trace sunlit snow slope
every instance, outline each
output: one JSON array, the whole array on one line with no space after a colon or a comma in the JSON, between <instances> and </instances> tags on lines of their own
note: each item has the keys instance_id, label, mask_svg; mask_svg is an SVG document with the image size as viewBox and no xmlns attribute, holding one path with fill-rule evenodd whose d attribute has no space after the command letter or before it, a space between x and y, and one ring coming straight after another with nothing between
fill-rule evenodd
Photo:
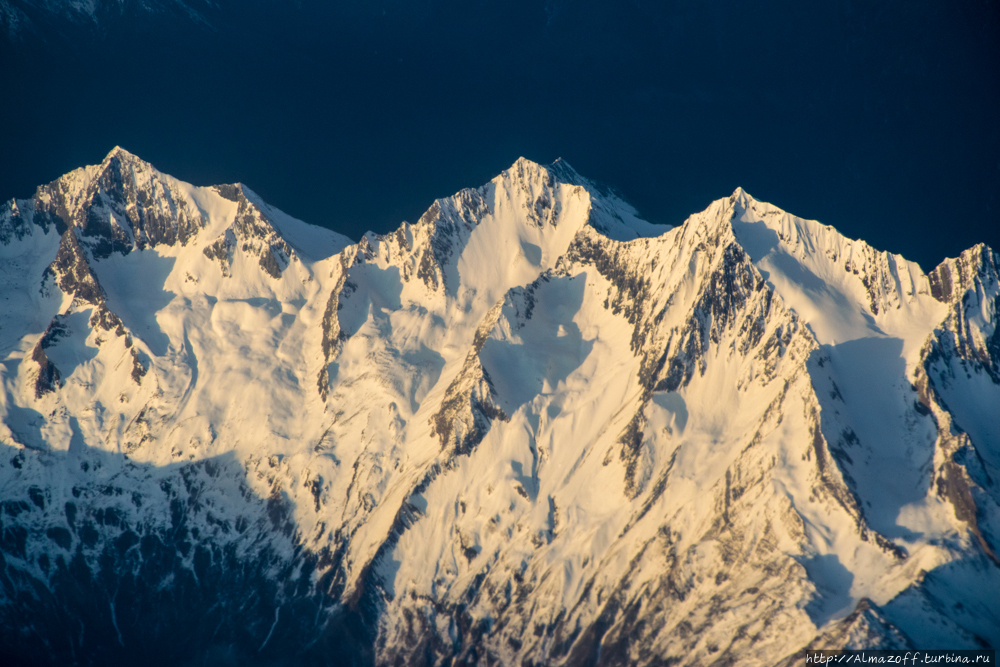
<instances>
[{"instance_id":1,"label":"sunlit snow slope","mask_svg":"<svg viewBox=\"0 0 1000 667\"><path fill-rule=\"evenodd\" d=\"M0 652L36 664L231 661L241 664L777 664L807 647L971 647L1000 646L1000 343L998 255L981 245L925 275L917 265L737 192L673 228L650 225L610 189L591 183L562 161L544 167L522 159L486 185L437 201L417 223L357 242L283 215L241 184L201 188L179 182L118 147L100 165L82 168L0 208L0 451Z\"/></svg>"}]
</instances>

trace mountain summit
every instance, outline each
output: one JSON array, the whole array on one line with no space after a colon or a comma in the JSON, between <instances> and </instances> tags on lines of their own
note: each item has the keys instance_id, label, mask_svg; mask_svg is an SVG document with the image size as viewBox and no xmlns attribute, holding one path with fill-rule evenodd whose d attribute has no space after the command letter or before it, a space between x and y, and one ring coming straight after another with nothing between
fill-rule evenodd
<instances>
[{"instance_id":1,"label":"mountain summit","mask_svg":"<svg viewBox=\"0 0 1000 667\"><path fill-rule=\"evenodd\" d=\"M5 306L0 328L0 450L0 653L32 664L227 661L245 664L780 664L808 648L971 648L1000 645L1000 409L1000 256L980 245L924 274L917 265L735 191L674 228L649 224L612 190L581 177L563 160L545 167L522 158L486 185L437 200L417 222L357 242L282 214L242 184L194 188L117 147L98 166L84 167L0 207L0 282Z\"/></svg>"}]
</instances>

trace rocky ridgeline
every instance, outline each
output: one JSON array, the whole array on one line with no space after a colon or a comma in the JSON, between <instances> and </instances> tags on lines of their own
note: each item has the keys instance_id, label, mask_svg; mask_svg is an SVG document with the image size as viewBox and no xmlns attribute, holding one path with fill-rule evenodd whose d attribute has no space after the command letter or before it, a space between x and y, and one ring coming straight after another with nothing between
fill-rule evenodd
<instances>
[{"instance_id":1,"label":"rocky ridgeline","mask_svg":"<svg viewBox=\"0 0 1000 667\"><path fill-rule=\"evenodd\" d=\"M235 202L238 206L233 224L218 238L203 250L204 256L218 261L224 276L231 277L234 253L237 249L256 259L262 270L273 279L280 279L282 273L295 256L292 249L276 230L263 209L267 208L255 193L250 191L241 184L216 186L215 190L225 199Z\"/></svg>"},{"instance_id":2,"label":"rocky ridgeline","mask_svg":"<svg viewBox=\"0 0 1000 667\"><path fill-rule=\"evenodd\" d=\"M740 190L672 229L645 223L614 191L586 180L561 160L546 168L522 159L487 185L438 200L418 222L348 245L275 211L242 184L195 188L174 180L119 148L99 165L78 170L0 209L0 250L19 310L4 322L0 448L0 653L14 662L112 664L138 659L171 664L209 660L245 664L781 664L803 648L977 646L1000 644L1000 609L987 591L1000 582L997 558L1000 390L997 255L980 245L925 275L915 265L755 200ZM321 259L301 250L320 239L333 251Z\"/></svg>"}]
</instances>

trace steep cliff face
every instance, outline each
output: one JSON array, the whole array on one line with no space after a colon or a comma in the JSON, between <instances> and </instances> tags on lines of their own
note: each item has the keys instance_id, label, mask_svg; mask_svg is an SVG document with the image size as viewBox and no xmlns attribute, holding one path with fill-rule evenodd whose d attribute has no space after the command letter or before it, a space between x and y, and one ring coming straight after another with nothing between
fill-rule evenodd
<instances>
[{"instance_id":1,"label":"steep cliff face","mask_svg":"<svg viewBox=\"0 0 1000 667\"><path fill-rule=\"evenodd\" d=\"M998 315L1000 308L1000 281L998 275L999 256L986 246L980 245L965 252L957 259L945 261L930 274L932 294L947 308L947 317L939 324L924 351L924 366L939 396L957 421L970 435L983 455L989 459L993 470L997 470L996 449L990 445L1000 440L1000 415L990 407L998 405L1000 398L1000 329Z\"/></svg>"},{"instance_id":2,"label":"steep cliff face","mask_svg":"<svg viewBox=\"0 0 1000 667\"><path fill-rule=\"evenodd\" d=\"M437 201L419 221L357 242L287 217L240 184L198 188L176 181L118 148L98 167L86 167L0 209L0 266L10 309L2 326L0 612L6 654L35 662L113 662L155 650L164 663L202 659L329 664L653 664L776 663L806 646L970 646L1000 644L1000 608L987 591L1000 586L996 557L1000 450L996 254L979 246L924 276L918 266L736 192L673 229L643 222L613 191L584 179L563 162L544 167L522 159L485 186Z\"/></svg>"},{"instance_id":3,"label":"steep cliff face","mask_svg":"<svg viewBox=\"0 0 1000 667\"><path fill-rule=\"evenodd\" d=\"M995 275L993 253L982 245L924 275L914 263L841 236L830 227L793 217L774 207L748 199L738 206L733 228L782 298L807 320L821 347L809 368L821 408L822 431L875 542L897 553L904 571L922 570L916 580L906 581L906 588L890 600L874 596L884 607L879 613L906 634L930 645L995 645L996 614L985 599L969 592L978 611L970 613L954 593L979 577L995 586L996 529L990 524L996 514L996 486L982 462L996 456L1000 433L993 425L1000 397L990 372L989 340L997 320L988 303ZM961 380L948 385L952 366L963 369ZM960 424L964 418L979 436L971 440ZM961 392L949 403L945 393L949 385Z\"/></svg>"}]
</instances>

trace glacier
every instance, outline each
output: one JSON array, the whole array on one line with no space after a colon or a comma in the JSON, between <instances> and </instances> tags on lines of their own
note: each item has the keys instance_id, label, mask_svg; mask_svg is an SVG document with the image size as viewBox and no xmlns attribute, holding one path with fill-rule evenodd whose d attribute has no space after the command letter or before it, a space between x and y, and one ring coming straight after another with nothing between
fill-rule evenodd
<instances>
[{"instance_id":1,"label":"glacier","mask_svg":"<svg viewBox=\"0 0 1000 667\"><path fill-rule=\"evenodd\" d=\"M736 191L675 227L648 223L612 189L584 178L563 161L543 166L522 158L487 184L436 201L418 221L356 242L271 208L243 183L198 187L174 179L119 147L99 165L83 167L0 207L0 654L12 664L224 663L269 664L775 665L815 648L996 648L1000 643L1000 326L1000 255L981 244L925 273L918 265Z\"/></svg>"}]
</instances>

